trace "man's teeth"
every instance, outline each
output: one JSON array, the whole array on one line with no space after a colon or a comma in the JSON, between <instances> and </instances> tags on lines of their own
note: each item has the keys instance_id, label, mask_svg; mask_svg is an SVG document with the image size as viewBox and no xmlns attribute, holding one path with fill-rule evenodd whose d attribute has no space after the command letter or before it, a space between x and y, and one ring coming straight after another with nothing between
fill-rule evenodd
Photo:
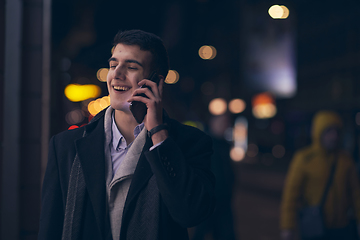
<instances>
[{"instance_id":1,"label":"man's teeth","mask_svg":"<svg viewBox=\"0 0 360 240\"><path fill-rule=\"evenodd\" d=\"M129 89L128 87L118 86L114 86L114 89L120 91L125 91Z\"/></svg>"}]
</instances>

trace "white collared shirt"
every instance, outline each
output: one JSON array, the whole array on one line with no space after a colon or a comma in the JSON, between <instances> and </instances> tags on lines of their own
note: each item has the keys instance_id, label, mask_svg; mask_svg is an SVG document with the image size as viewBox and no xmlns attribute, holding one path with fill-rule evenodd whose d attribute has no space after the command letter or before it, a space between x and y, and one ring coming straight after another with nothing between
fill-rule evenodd
<instances>
[{"instance_id":1,"label":"white collared shirt","mask_svg":"<svg viewBox=\"0 0 360 240\"><path fill-rule=\"evenodd\" d=\"M114 118L114 114L112 114L112 139L110 143L110 149L112 164L112 168L113 172L112 176L113 178L115 174L126 155L132 143L128 144L127 143L124 137L119 130L117 126ZM140 123L142 124L137 125L134 130L134 137L136 138L140 132L141 132L144 127L144 123Z\"/></svg>"}]
</instances>

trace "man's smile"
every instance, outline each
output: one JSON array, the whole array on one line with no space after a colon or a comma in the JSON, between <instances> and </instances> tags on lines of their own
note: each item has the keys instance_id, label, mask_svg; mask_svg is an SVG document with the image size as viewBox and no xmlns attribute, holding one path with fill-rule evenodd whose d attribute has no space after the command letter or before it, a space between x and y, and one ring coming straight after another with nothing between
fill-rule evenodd
<instances>
[{"instance_id":1,"label":"man's smile","mask_svg":"<svg viewBox=\"0 0 360 240\"><path fill-rule=\"evenodd\" d=\"M114 90L119 91L126 91L130 89L130 87L122 86L113 86Z\"/></svg>"}]
</instances>

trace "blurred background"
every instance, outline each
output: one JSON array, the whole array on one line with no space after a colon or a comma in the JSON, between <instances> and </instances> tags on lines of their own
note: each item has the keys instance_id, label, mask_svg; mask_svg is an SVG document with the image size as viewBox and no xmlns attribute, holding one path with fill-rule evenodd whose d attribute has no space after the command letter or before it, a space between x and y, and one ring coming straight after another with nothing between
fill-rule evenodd
<instances>
[{"instance_id":1,"label":"blurred background","mask_svg":"<svg viewBox=\"0 0 360 240\"><path fill-rule=\"evenodd\" d=\"M164 92L165 109L172 118L201 129L214 137L215 145L214 163L225 168L228 174L219 175L221 189L229 189L230 217L220 223L232 225L236 239L279 239L279 207L284 179L294 151L311 143L310 133L312 116L320 109L336 110L344 119L343 145L359 163L360 127L360 2L356 0L332 1L286 0L176 0L132 1L100 0L0 0L0 173L1 239L36 239L39 223L41 186L47 160L48 141L53 134L86 124L95 114L108 105L108 93L106 87L107 61L111 55L113 37L119 30L140 29L157 34L163 39L170 58L170 70ZM205 231L203 239L217 239L214 235ZM190 235L195 237L195 229L189 229Z\"/></svg>"}]
</instances>

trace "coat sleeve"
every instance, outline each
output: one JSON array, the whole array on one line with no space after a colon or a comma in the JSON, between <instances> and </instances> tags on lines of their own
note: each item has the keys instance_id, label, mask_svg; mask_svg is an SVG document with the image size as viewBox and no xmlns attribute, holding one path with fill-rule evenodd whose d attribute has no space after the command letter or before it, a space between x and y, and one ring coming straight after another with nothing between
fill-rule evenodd
<instances>
[{"instance_id":1,"label":"coat sleeve","mask_svg":"<svg viewBox=\"0 0 360 240\"><path fill-rule=\"evenodd\" d=\"M54 137L50 140L49 149L49 153L48 162L44 178L42 192L41 204L40 225L38 236L38 240L47 240L51 239L54 240L61 239L62 232L64 211L62 198L63 199L59 176L59 172L58 167L55 150L55 142Z\"/></svg>"},{"instance_id":2,"label":"coat sleeve","mask_svg":"<svg viewBox=\"0 0 360 240\"><path fill-rule=\"evenodd\" d=\"M195 141L191 140L191 144L187 145L186 148L180 148L179 144L170 136L159 146L153 150L145 153L147 159L156 178L158 186L161 196L173 219L183 227L191 227L197 225L212 213L214 205L214 184L215 180L213 175L210 170L210 159L212 152L212 139L208 136L202 133L202 137Z\"/></svg>"},{"instance_id":3,"label":"coat sleeve","mask_svg":"<svg viewBox=\"0 0 360 240\"><path fill-rule=\"evenodd\" d=\"M301 188L304 177L304 172L303 168L304 160L301 154L296 153L293 158L285 181L285 185L283 191L280 214L280 229L294 229L296 224L297 211L301 193Z\"/></svg>"}]
</instances>

